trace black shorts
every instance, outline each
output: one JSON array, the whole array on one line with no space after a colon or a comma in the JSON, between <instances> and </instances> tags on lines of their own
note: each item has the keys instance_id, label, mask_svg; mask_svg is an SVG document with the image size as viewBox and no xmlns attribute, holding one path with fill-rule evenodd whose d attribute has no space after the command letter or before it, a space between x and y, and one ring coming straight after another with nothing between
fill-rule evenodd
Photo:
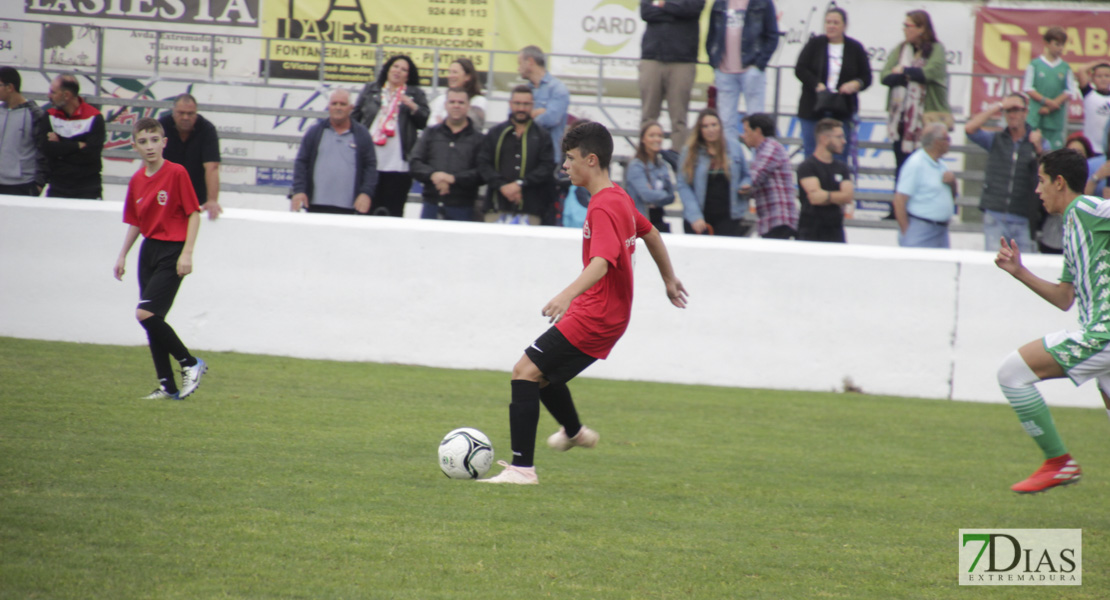
<instances>
[{"instance_id":1,"label":"black shorts","mask_svg":"<svg viewBox=\"0 0 1110 600\"><path fill-rule=\"evenodd\" d=\"M184 246L184 242L171 242L154 239L145 238L141 245L139 256L139 277L140 301L136 308L148 311L164 318L170 310L183 278L177 275L177 263Z\"/></svg>"},{"instance_id":2,"label":"black shorts","mask_svg":"<svg viewBox=\"0 0 1110 600\"><path fill-rule=\"evenodd\" d=\"M598 359L586 354L571 344L557 328L552 326L525 350L525 354L539 369L548 381L554 383L565 383L572 379Z\"/></svg>"}]
</instances>

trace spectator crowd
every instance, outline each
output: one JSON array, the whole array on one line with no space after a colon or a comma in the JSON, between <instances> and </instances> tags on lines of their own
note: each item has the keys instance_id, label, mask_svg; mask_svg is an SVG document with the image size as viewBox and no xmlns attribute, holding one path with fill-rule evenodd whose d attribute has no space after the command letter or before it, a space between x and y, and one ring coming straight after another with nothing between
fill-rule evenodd
<instances>
[{"instance_id":1,"label":"spectator crowd","mask_svg":"<svg viewBox=\"0 0 1110 600\"><path fill-rule=\"evenodd\" d=\"M811 36L800 52L793 72L801 86L798 110L803 157L796 166L776 133L776 116L765 112L766 68L781 39L774 0L712 0L704 39L699 22L708 0L640 0L640 15L644 23L639 70L641 126L635 154L627 163L623 185L641 212L666 233L665 208L680 199L686 233L842 242L844 217L855 201L859 151L859 94L875 84L864 44L848 35L849 14L833 3L824 15L824 34ZM360 92L331 88L327 115L306 130L294 162L290 207L294 211L401 217L414 181L421 185L422 218L534 225L575 225L590 196L562 178L561 141L569 122L570 92L549 70L546 54L538 46L525 46L516 56L521 83L510 90L507 120L494 119L473 62L458 57L447 67L447 90L431 98L420 86L420 70L408 55L392 55ZM966 138L988 152L980 204L987 250L997 250L999 238L1014 239L1022 251L1059 252L1062 223L1044 210L1035 192L1037 161L1044 152L1066 146L1082 154L1089 164L1088 194L1104 195L1110 172L1106 155L1110 133L1110 62L1070 65L1062 59L1068 33L1058 26L1044 31L1044 54L1029 63L1021 89L967 119ZM927 11L906 12L901 26L905 39L890 50L875 79L887 88L887 129L897 168L890 216L897 224L901 246L949 247L948 232L960 188L944 161L956 121L949 106L946 54ZM81 97L77 78L63 74L51 81L47 110L21 95L21 75L12 67L0 67L0 194L101 199L101 154L105 140L105 117ZM167 140L165 159L184 166L203 210L214 220L220 215L220 146L215 126L200 113L195 97L182 93L160 120ZM702 39L715 77L710 102L689 128L687 118ZM1083 130L1067 137L1067 106L1070 99L1083 101ZM670 147L660 117L665 102L668 112Z\"/></svg>"}]
</instances>

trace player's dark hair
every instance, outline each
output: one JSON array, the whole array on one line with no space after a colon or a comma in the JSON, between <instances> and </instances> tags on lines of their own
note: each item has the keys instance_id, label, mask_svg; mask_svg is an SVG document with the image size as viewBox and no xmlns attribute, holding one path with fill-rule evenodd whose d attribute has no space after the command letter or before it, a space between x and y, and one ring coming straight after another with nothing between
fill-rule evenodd
<instances>
[{"instance_id":1,"label":"player's dark hair","mask_svg":"<svg viewBox=\"0 0 1110 600\"><path fill-rule=\"evenodd\" d=\"M1103 62L1105 63L1100 63L1091 68L1092 73L1097 70L1103 68L1110 69L1110 63L1109 63Z\"/></svg>"},{"instance_id":2,"label":"player's dark hair","mask_svg":"<svg viewBox=\"0 0 1110 600\"><path fill-rule=\"evenodd\" d=\"M446 90L445 97L447 93L460 93L467 94L468 100L472 97L466 87L458 86L454 87L450 87Z\"/></svg>"},{"instance_id":3,"label":"player's dark hair","mask_svg":"<svg viewBox=\"0 0 1110 600\"><path fill-rule=\"evenodd\" d=\"M409 56L401 54L391 57L385 62L377 78L377 83L383 88L388 78L388 73L395 62L399 60L404 60L408 65L409 69L406 84L408 86L419 86L419 75L417 67Z\"/></svg>"},{"instance_id":4,"label":"player's dark hair","mask_svg":"<svg viewBox=\"0 0 1110 600\"><path fill-rule=\"evenodd\" d=\"M600 169L608 170L611 160L614 147L612 137L608 129L600 123L586 120L579 120L566 133L562 142L562 150L564 154L576 148L583 157L593 154L597 156Z\"/></svg>"},{"instance_id":5,"label":"player's dark hair","mask_svg":"<svg viewBox=\"0 0 1110 600\"><path fill-rule=\"evenodd\" d=\"M1019 98L1023 102L1023 106L1028 107L1028 97L1024 93L1018 92L1012 92L1006 97L1012 97Z\"/></svg>"},{"instance_id":6,"label":"player's dark hair","mask_svg":"<svg viewBox=\"0 0 1110 600\"><path fill-rule=\"evenodd\" d=\"M1043 36L1043 38L1046 43L1054 41L1064 44L1067 40L1067 35L1066 31L1063 27L1055 26L1046 30Z\"/></svg>"},{"instance_id":7,"label":"player's dark hair","mask_svg":"<svg viewBox=\"0 0 1110 600\"><path fill-rule=\"evenodd\" d=\"M8 66L0 67L0 83L7 85L12 85L17 93L20 92L21 86L21 76L15 68Z\"/></svg>"},{"instance_id":8,"label":"player's dark hair","mask_svg":"<svg viewBox=\"0 0 1110 600\"><path fill-rule=\"evenodd\" d=\"M825 15L834 13L840 15L846 27L848 23L848 19L846 11L844 9L837 6L833 2L833 5L826 11Z\"/></svg>"},{"instance_id":9,"label":"player's dark hair","mask_svg":"<svg viewBox=\"0 0 1110 600\"><path fill-rule=\"evenodd\" d=\"M141 132L148 131L155 131L164 136L164 130L160 122L156 119L148 117L144 117L136 122L133 128L133 137L137 137Z\"/></svg>"},{"instance_id":10,"label":"player's dark hair","mask_svg":"<svg viewBox=\"0 0 1110 600\"><path fill-rule=\"evenodd\" d=\"M756 114L747 115L743 118L743 122L747 123L751 129L759 129L765 137L775 137L775 124L774 119L770 114L764 113L754 113Z\"/></svg>"},{"instance_id":11,"label":"player's dark hair","mask_svg":"<svg viewBox=\"0 0 1110 600\"><path fill-rule=\"evenodd\" d=\"M1048 153L1041 157L1039 163L1050 181L1054 181L1058 176L1062 176L1070 191L1082 194L1088 178L1088 169L1087 160L1077 151L1065 147Z\"/></svg>"},{"instance_id":12,"label":"player's dark hair","mask_svg":"<svg viewBox=\"0 0 1110 600\"><path fill-rule=\"evenodd\" d=\"M59 85L61 90L70 92L75 96L79 95L80 88L77 79L72 75L63 75L59 77Z\"/></svg>"},{"instance_id":13,"label":"player's dark hair","mask_svg":"<svg viewBox=\"0 0 1110 600\"><path fill-rule=\"evenodd\" d=\"M833 130L837 128L843 128L843 123L837 119L827 118L822 119L816 124L814 132L815 137L819 136L825 133Z\"/></svg>"},{"instance_id":14,"label":"player's dark hair","mask_svg":"<svg viewBox=\"0 0 1110 600\"><path fill-rule=\"evenodd\" d=\"M520 84L511 89L511 95L520 93L527 94L530 96L534 96L533 91L528 85L524 84Z\"/></svg>"}]
</instances>

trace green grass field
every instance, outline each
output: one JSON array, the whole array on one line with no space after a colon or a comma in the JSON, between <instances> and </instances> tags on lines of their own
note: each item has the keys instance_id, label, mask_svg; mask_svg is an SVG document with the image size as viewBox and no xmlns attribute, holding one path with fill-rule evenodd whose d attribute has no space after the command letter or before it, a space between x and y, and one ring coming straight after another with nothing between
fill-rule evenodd
<instances>
[{"instance_id":1,"label":"green grass field","mask_svg":"<svg viewBox=\"0 0 1110 600\"><path fill-rule=\"evenodd\" d=\"M0 338L0 598L136 598L635 599L1108 598L1110 426L1103 410L1053 409L1059 428L1087 475L1079 485L1034 496L1018 496L1007 489L1038 466L1042 458L1008 406L870 396L716 388L580 379L571 386L584 421L603 434L598 449L554 453L541 441L557 426L543 414L537 460L540 486L490 486L446 479L436 467L436 443L452 427L475 426L488 434L500 459L508 453L508 374L202 352L212 369L197 394L183 402L136 400L155 386L147 348L66 344ZM1083 587L958 587L959 528L1083 528Z\"/></svg>"}]
</instances>

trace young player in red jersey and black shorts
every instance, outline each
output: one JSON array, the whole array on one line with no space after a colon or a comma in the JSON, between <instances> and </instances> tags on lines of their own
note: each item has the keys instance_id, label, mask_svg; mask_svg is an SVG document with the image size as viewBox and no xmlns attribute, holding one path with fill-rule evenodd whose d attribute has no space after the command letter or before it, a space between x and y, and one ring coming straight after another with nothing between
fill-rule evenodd
<instances>
[{"instance_id":1,"label":"young player in red jersey and black shorts","mask_svg":"<svg viewBox=\"0 0 1110 600\"><path fill-rule=\"evenodd\" d=\"M123 221L129 225L114 271L115 277L121 281L124 274L127 254L141 233L144 239L139 254L139 276L140 300L135 315L146 331L160 386L144 399L184 399L196 390L207 367L204 361L191 355L172 328L164 319L171 307L183 277L192 272L193 250L200 223L200 207L187 172L182 166L165 160L162 154L166 141L163 129L157 119L143 118L134 126L133 143L143 161L143 166L131 177L125 202ZM175 382L170 360L171 355L180 363L182 372L182 385L179 391Z\"/></svg>"},{"instance_id":2,"label":"young player in red jersey and black shorts","mask_svg":"<svg viewBox=\"0 0 1110 600\"><path fill-rule=\"evenodd\" d=\"M675 307L685 308L687 292L674 273L660 233L636 209L630 197L610 180L608 169L614 147L611 135L604 126L589 121L576 124L563 138L564 166L573 184L587 189L591 195L583 230L583 270L577 279L543 307L542 314L556 323L527 349L512 371L510 417L512 465L499 461L506 468L496 476L482 481L491 483L538 484L533 462L535 441L541 402L563 428L548 438L548 445L562 452L575 446L594 447L600 435L581 424L566 383L599 358L604 360L626 329L630 318L633 292L633 267L637 238L642 239L660 271L668 298Z\"/></svg>"}]
</instances>

